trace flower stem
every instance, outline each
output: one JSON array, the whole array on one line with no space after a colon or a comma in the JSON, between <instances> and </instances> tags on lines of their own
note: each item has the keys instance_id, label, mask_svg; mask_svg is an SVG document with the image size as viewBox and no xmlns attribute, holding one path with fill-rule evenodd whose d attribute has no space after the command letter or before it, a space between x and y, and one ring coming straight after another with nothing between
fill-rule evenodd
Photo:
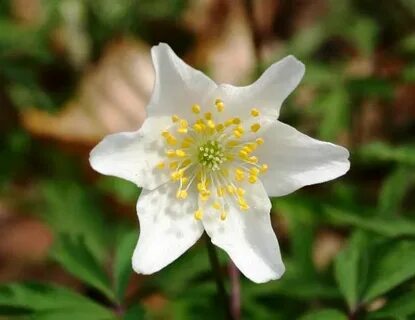
<instances>
[{"instance_id":1,"label":"flower stem","mask_svg":"<svg viewBox=\"0 0 415 320\"><path fill-rule=\"evenodd\" d=\"M218 257L216 250L214 246L211 242L209 237L207 235L205 238L208 253L210 262L215 279L216 285L218 292L219 298L223 305L226 319L233 320L237 320L231 312L230 303L226 290L222 274Z\"/></svg>"},{"instance_id":2,"label":"flower stem","mask_svg":"<svg viewBox=\"0 0 415 320\"><path fill-rule=\"evenodd\" d=\"M240 289L240 274L238 269L235 264L231 261L230 262L229 267L229 271L231 283L231 312L235 320L239 320L241 317L241 310Z\"/></svg>"}]
</instances>

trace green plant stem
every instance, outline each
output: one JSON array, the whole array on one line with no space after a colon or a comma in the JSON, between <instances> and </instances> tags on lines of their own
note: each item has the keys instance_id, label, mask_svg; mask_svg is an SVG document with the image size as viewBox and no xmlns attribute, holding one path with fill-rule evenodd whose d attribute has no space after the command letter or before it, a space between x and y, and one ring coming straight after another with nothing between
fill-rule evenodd
<instances>
[{"instance_id":1,"label":"green plant stem","mask_svg":"<svg viewBox=\"0 0 415 320\"><path fill-rule=\"evenodd\" d=\"M226 291L222 273L216 249L211 242L209 237L205 235L205 239L209 258L215 280L219 298L224 307L226 319L235 320L231 312L230 301L228 295Z\"/></svg>"}]
</instances>

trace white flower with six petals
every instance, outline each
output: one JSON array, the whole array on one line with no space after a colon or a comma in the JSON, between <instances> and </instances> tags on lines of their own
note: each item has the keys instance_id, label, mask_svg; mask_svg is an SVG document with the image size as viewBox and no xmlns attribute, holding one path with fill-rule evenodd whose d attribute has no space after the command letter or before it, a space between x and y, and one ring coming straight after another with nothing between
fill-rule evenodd
<instances>
[{"instance_id":1,"label":"white flower with six petals","mask_svg":"<svg viewBox=\"0 0 415 320\"><path fill-rule=\"evenodd\" d=\"M201 72L190 67L177 57L168 45L161 44L152 48L152 55L156 76L153 94L147 109L147 117L139 131L112 134L104 138L90 153L90 164L96 171L128 180L143 188L137 204L137 209L141 230L132 261L136 273L149 274L156 272L175 260L199 239L205 230L211 239L212 243L226 251L235 264L246 277L258 283L280 278L285 271L276 236L271 225L270 214L271 204L268 196L284 196L304 186L335 179L349 170L348 152L345 148L310 138L278 120L280 108L284 100L296 88L304 73L304 65L291 55L270 66L254 84L242 88L224 84L218 85Z\"/></svg>"}]
</instances>

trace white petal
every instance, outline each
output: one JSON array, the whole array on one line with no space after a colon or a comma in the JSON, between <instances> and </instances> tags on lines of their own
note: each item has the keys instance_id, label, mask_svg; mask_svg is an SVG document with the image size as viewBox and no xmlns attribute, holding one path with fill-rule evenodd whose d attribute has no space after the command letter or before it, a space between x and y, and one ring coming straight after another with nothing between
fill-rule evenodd
<instances>
[{"instance_id":1,"label":"white petal","mask_svg":"<svg viewBox=\"0 0 415 320\"><path fill-rule=\"evenodd\" d=\"M249 111L255 107L265 116L275 118L279 116L280 109L283 102L292 91L296 88L303 76L305 71L305 65L292 56L288 56L272 65L266 70L258 80L249 86L239 87L225 84L221 84L213 94L211 99L221 98L229 108L225 108L225 112L229 112L242 118L249 116Z\"/></svg>"},{"instance_id":2,"label":"white petal","mask_svg":"<svg viewBox=\"0 0 415 320\"><path fill-rule=\"evenodd\" d=\"M197 197L196 193L190 193L187 199L183 200L178 200L175 196L177 184L173 183L167 183L153 191L143 190L137 204L137 211L140 224L140 233L137 245L134 252L132 262L133 268L137 273L150 274L158 271L172 262L181 255L200 238L203 232L203 227L200 221L194 220L194 212L197 208Z\"/></svg>"},{"instance_id":3,"label":"white petal","mask_svg":"<svg viewBox=\"0 0 415 320\"><path fill-rule=\"evenodd\" d=\"M214 244L226 251L235 264L246 277L255 282L261 283L280 278L285 270L276 236L272 228L270 217L271 204L261 183L259 182L253 185L248 185L244 186L246 191L246 199L251 208L247 211L242 211L235 205L231 205L226 220L222 221L219 218L218 212L213 209L205 209L205 213L203 217L203 223L206 231Z\"/></svg>"},{"instance_id":4,"label":"white petal","mask_svg":"<svg viewBox=\"0 0 415 320\"><path fill-rule=\"evenodd\" d=\"M90 153L90 163L93 169L102 174L119 177L130 181L141 187L148 189L154 189L169 179L168 175L165 170L156 169L156 165L161 161L165 159L163 141L161 137L161 131L167 127L170 123L169 117L151 117L146 119L142 127L137 132L127 132L112 134L105 137Z\"/></svg>"},{"instance_id":5,"label":"white petal","mask_svg":"<svg viewBox=\"0 0 415 320\"><path fill-rule=\"evenodd\" d=\"M261 163L266 163L269 167L268 171L260 178L263 183L269 196L280 196L288 194L304 186L323 182L334 179L346 173L350 169L350 164L348 160L349 152L343 147L330 143L317 140L301 133L292 127L283 123L276 121L274 125L269 127L264 133L263 136L265 143L258 149L257 154Z\"/></svg>"},{"instance_id":6,"label":"white petal","mask_svg":"<svg viewBox=\"0 0 415 320\"><path fill-rule=\"evenodd\" d=\"M168 115L177 114L180 116L186 116L190 111L193 104L205 105L207 99L217 86L211 79L201 72L192 68L180 59L167 44L162 43L152 48L152 58L156 74L156 78L152 97L148 109L149 115Z\"/></svg>"}]
</instances>

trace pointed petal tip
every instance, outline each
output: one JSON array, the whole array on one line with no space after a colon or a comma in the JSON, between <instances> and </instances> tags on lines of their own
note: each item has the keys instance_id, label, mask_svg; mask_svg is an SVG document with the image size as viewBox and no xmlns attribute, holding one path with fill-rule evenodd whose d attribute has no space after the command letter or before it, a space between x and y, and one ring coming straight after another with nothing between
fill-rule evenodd
<instances>
[{"instance_id":1,"label":"pointed petal tip","mask_svg":"<svg viewBox=\"0 0 415 320\"><path fill-rule=\"evenodd\" d=\"M278 280L281 279L285 272L285 268L284 264L283 264L276 266L275 270L269 270L271 271L267 274L247 275L245 275L247 278L254 282L259 284L266 283L270 281Z\"/></svg>"},{"instance_id":2,"label":"pointed petal tip","mask_svg":"<svg viewBox=\"0 0 415 320\"><path fill-rule=\"evenodd\" d=\"M304 63L298 59L293 55L289 55L283 60L287 59L287 61L288 61L297 67L300 73L302 73L303 76L305 72L305 68L306 68Z\"/></svg>"}]
</instances>

